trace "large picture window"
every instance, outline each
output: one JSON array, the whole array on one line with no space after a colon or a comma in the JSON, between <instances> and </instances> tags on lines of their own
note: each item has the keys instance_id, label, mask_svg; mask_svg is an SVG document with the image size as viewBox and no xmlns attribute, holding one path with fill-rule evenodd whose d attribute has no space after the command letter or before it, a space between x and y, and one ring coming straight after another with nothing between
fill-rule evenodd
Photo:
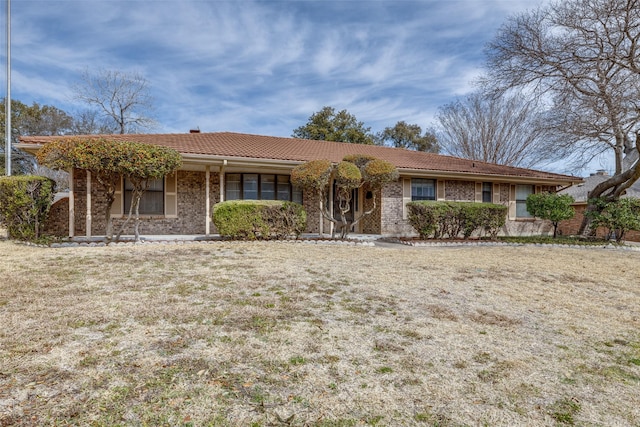
<instances>
[{"instance_id":1,"label":"large picture window","mask_svg":"<svg viewBox=\"0 0 640 427\"><path fill-rule=\"evenodd\" d=\"M429 179L411 178L411 201L430 200L436 200L436 183L434 179Z\"/></svg>"},{"instance_id":2,"label":"large picture window","mask_svg":"<svg viewBox=\"0 0 640 427\"><path fill-rule=\"evenodd\" d=\"M248 174L232 173L226 174L225 189L225 200L275 200L290 201L302 203L302 191L290 183L290 179L289 175L262 174L246 173Z\"/></svg>"},{"instance_id":3,"label":"large picture window","mask_svg":"<svg viewBox=\"0 0 640 427\"><path fill-rule=\"evenodd\" d=\"M154 180L150 181L149 187L143 194L139 206L139 213L143 215L164 215L165 188L164 183L164 178ZM132 203L133 185L128 179L124 179L124 213L128 214Z\"/></svg>"},{"instance_id":4,"label":"large picture window","mask_svg":"<svg viewBox=\"0 0 640 427\"><path fill-rule=\"evenodd\" d=\"M532 218L532 215L527 211L526 204L526 200L529 195L534 193L534 187L531 185L516 185L516 218Z\"/></svg>"}]
</instances>

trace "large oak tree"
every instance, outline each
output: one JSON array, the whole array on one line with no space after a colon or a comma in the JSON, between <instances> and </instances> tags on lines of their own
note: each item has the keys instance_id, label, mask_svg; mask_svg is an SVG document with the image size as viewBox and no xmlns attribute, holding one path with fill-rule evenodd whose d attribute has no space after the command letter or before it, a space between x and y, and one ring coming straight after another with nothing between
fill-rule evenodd
<instances>
[{"instance_id":1,"label":"large oak tree","mask_svg":"<svg viewBox=\"0 0 640 427\"><path fill-rule=\"evenodd\" d=\"M311 115L306 124L295 129L292 135L295 138L363 144L374 144L374 137L370 131L370 127L365 127L363 122L358 121L356 117L345 110L337 111L332 107L325 106L319 111Z\"/></svg>"}]
</instances>

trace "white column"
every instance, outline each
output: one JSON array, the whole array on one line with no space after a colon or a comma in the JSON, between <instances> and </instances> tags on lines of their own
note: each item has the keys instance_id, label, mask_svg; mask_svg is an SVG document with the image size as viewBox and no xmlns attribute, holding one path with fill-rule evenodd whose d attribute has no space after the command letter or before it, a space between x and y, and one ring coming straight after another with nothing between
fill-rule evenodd
<instances>
[{"instance_id":1,"label":"white column","mask_svg":"<svg viewBox=\"0 0 640 427\"><path fill-rule=\"evenodd\" d=\"M92 222L91 201L91 172L87 170L87 181L86 185L87 189L86 199L87 203L86 216L86 237L90 238L92 235L92 231L91 226Z\"/></svg>"},{"instance_id":2,"label":"white column","mask_svg":"<svg viewBox=\"0 0 640 427\"><path fill-rule=\"evenodd\" d=\"M205 212L206 210L205 229L205 234L210 235L211 212L210 193L210 166L206 166L205 172L206 182L205 188L206 194L205 198L206 202L206 207Z\"/></svg>"},{"instance_id":3,"label":"white column","mask_svg":"<svg viewBox=\"0 0 640 427\"><path fill-rule=\"evenodd\" d=\"M225 200L225 171L227 163L227 160L223 160L223 164L220 168L219 175L219 189L220 187L219 201L222 202Z\"/></svg>"},{"instance_id":4,"label":"white column","mask_svg":"<svg viewBox=\"0 0 640 427\"><path fill-rule=\"evenodd\" d=\"M69 170L69 206L68 204L69 212L69 234L68 232L70 238L74 237L75 227L75 208L74 185L74 170L73 168Z\"/></svg>"}]
</instances>

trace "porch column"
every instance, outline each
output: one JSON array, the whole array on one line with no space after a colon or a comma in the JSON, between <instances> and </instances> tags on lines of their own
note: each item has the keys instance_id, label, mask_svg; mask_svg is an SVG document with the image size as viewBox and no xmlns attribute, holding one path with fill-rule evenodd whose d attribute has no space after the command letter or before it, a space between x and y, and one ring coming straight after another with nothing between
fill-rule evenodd
<instances>
[{"instance_id":1,"label":"porch column","mask_svg":"<svg viewBox=\"0 0 640 427\"><path fill-rule=\"evenodd\" d=\"M210 233L210 224L211 220L210 213L211 208L210 207L210 167L208 164L205 169L205 175L206 183L205 188L206 194L205 199L206 203L206 207L205 212L206 212L205 225L205 234L208 236Z\"/></svg>"},{"instance_id":2,"label":"porch column","mask_svg":"<svg viewBox=\"0 0 640 427\"><path fill-rule=\"evenodd\" d=\"M91 172L87 170L86 175L87 173L86 180L87 180L86 185L87 189L86 196L87 205L86 210L86 237L89 238L92 236L92 220L91 203L92 205L91 198Z\"/></svg>"},{"instance_id":3,"label":"porch column","mask_svg":"<svg viewBox=\"0 0 640 427\"><path fill-rule=\"evenodd\" d=\"M222 202L225 200L225 171L227 163L227 160L223 160L223 163L219 171L219 189L220 187L219 201Z\"/></svg>"},{"instance_id":4,"label":"porch column","mask_svg":"<svg viewBox=\"0 0 640 427\"><path fill-rule=\"evenodd\" d=\"M68 233L70 238L74 238L75 226L75 210L74 187L74 170L72 167L69 171L69 199L68 203L69 217L69 231Z\"/></svg>"}]
</instances>

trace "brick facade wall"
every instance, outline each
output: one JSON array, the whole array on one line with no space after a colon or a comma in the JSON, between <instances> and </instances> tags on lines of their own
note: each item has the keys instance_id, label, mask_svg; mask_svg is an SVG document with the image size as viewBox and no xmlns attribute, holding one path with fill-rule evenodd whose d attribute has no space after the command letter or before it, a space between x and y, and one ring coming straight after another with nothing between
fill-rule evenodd
<instances>
[{"instance_id":1,"label":"brick facade wall","mask_svg":"<svg viewBox=\"0 0 640 427\"><path fill-rule=\"evenodd\" d=\"M586 204L573 204L576 213L573 219L560 222L558 228L558 234L568 236L573 235L577 235L578 233L584 217L584 212L586 208ZM625 233L625 240L637 242L640 242L640 232L632 230ZM596 237L605 238L607 233L603 227L596 230Z\"/></svg>"},{"instance_id":2,"label":"brick facade wall","mask_svg":"<svg viewBox=\"0 0 640 427\"><path fill-rule=\"evenodd\" d=\"M205 202L206 176L205 172L189 171L177 171L177 218L153 217L141 217L140 235L185 234L205 234L205 217L206 209ZM403 179L386 185L376 196L378 204L374 212L362 220L361 229L363 233L402 236L416 236L415 231L404 218ZM86 220L86 173L77 170L74 176L75 210L75 236L84 236ZM68 199L62 199L53 206L45 227L46 233L61 236L68 236ZM106 202L101 187L94 178L92 182L92 235L104 235L106 223L103 213ZM508 221L502 233L507 235L549 233L552 228L547 221ZM445 185L446 200L475 201L475 181L464 181L446 180ZM304 193L303 204L307 213L307 233L319 233L320 219L318 195ZM218 172L211 171L210 176L210 191L211 213L215 203L219 202L220 185ZM509 204L510 184L499 184L499 203ZM366 199L367 190L362 193L362 210L366 211L372 208L373 198ZM570 234L569 230L582 220L576 218L572 224L561 224L563 234ZM125 216L114 218L114 232L118 231L125 220ZM324 219L324 233L330 233L330 223ZM133 221L123 233L133 234ZM216 234L215 226L211 222L210 233Z\"/></svg>"},{"instance_id":3,"label":"brick facade wall","mask_svg":"<svg viewBox=\"0 0 640 427\"><path fill-rule=\"evenodd\" d=\"M404 208L403 199L403 182L401 178L399 181L393 182L386 185L382 190L381 217L381 234L385 235L406 236L416 235L415 231L411 225L403 217Z\"/></svg>"},{"instance_id":4,"label":"brick facade wall","mask_svg":"<svg viewBox=\"0 0 640 427\"><path fill-rule=\"evenodd\" d=\"M139 229L141 235L186 234L204 234L206 230L206 172L182 171L177 171L177 218L152 217L142 216ZM78 171L74 172L75 224L74 235L79 236L86 236L86 197L87 189L85 172ZM104 212L106 201L100 185L92 176L91 188L92 208L91 224L92 235L104 235L106 227ZM61 236L68 236L68 199L62 199L53 207L46 225L46 229L49 234ZM213 171L210 175L210 201L212 206L219 201L220 186L218 173ZM126 219L126 215L113 219L114 233L118 232ZM122 234L133 234L133 220ZM211 233L215 233L215 227L211 223Z\"/></svg>"},{"instance_id":5,"label":"brick facade wall","mask_svg":"<svg viewBox=\"0 0 640 427\"><path fill-rule=\"evenodd\" d=\"M445 199L449 201L468 201L472 202L475 201L475 181L467 181L445 180Z\"/></svg>"}]
</instances>

